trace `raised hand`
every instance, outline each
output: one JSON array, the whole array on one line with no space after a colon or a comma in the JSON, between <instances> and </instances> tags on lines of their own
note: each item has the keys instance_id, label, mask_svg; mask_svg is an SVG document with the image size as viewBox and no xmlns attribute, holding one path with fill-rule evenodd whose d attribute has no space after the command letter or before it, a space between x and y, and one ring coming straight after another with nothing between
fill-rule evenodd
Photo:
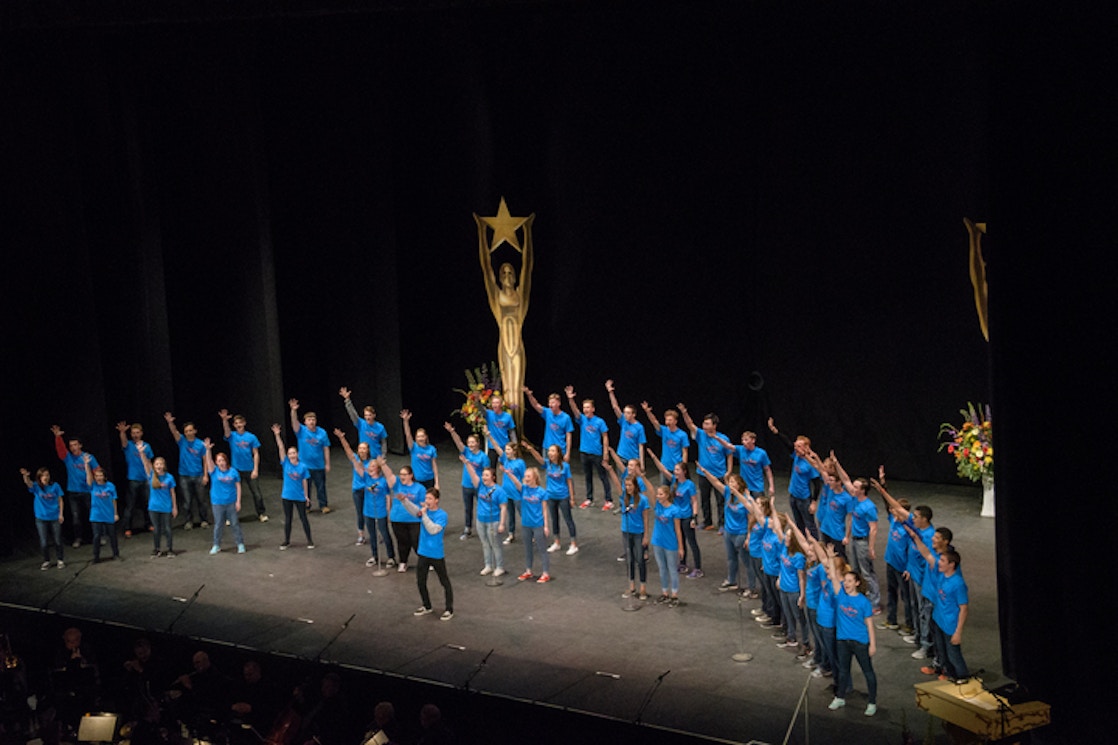
<instances>
[{"instance_id":1,"label":"raised hand","mask_svg":"<svg viewBox=\"0 0 1118 745\"><path fill-rule=\"evenodd\" d=\"M646 413L651 412L651 407L647 401L642 401L641 404L640 404L642 408Z\"/></svg>"},{"instance_id":2,"label":"raised hand","mask_svg":"<svg viewBox=\"0 0 1118 745\"><path fill-rule=\"evenodd\" d=\"M207 450L211 450L213 448L213 444L210 438L206 437L208 438L204 438L203 443Z\"/></svg>"},{"instance_id":3,"label":"raised hand","mask_svg":"<svg viewBox=\"0 0 1118 745\"><path fill-rule=\"evenodd\" d=\"M298 410L299 406L299 401L294 398L288 400L288 404L291 410L294 411Z\"/></svg>"},{"instance_id":4,"label":"raised hand","mask_svg":"<svg viewBox=\"0 0 1118 745\"><path fill-rule=\"evenodd\" d=\"M351 392L348 388L343 386L339 391L339 395L345 400L350 400Z\"/></svg>"},{"instance_id":5,"label":"raised hand","mask_svg":"<svg viewBox=\"0 0 1118 745\"><path fill-rule=\"evenodd\" d=\"M124 433L128 431L129 427L128 423L125 421L121 421L116 424L116 428L118 432Z\"/></svg>"},{"instance_id":6,"label":"raised hand","mask_svg":"<svg viewBox=\"0 0 1118 745\"><path fill-rule=\"evenodd\" d=\"M340 439L338 440L345 440L346 436L344 432L339 428L335 428L333 431L334 435Z\"/></svg>"},{"instance_id":7,"label":"raised hand","mask_svg":"<svg viewBox=\"0 0 1118 745\"><path fill-rule=\"evenodd\" d=\"M612 379L608 379L605 383L605 387L607 392L614 393L614 382Z\"/></svg>"},{"instance_id":8,"label":"raised hand","mask_svg":"<svg viewBox=\"0 0 1118 745\"><path fill-rule=\"evenodd\" d=\"M219 418L223 420L223 421L227 421L232 418L230 414L229 414L228 410L223 408L223 409L219 410L218 414Z\"/></svg>"},{"instance_id":9,"label":"raised hand","mask_svg":"<svg viewBox=\"0 0 1118 745\"><path fill-rule=\"evenodd\" d=\"M64 433L62 429L57 425L51 425L51 432L57 437L61 437Z\"/></svg>"},{"instance_id":10,"label":"raised hand","mask_svg":"<svg viewBox=\"0 0 1118 745\"><path fill-rule=\"evenodd\" d=\"M576 397L575 388L571 385L564 386L564 390L568 399L572 399Z\"/></svg>"},{"instance_id":11,"label":"raised hand","mask_svg":"<svg viewBox=\"0 0 1118 745\"><path fill-rule=\"evenodd\" d=\"M444 429L448 431L448 432L452 432L454 431L454 427L451 423L447 422L444 422Z\"/></svg>"},{"instance_id":12,"label":"raised hand","mask_svg":"<svg viewBox=\"0 0 1118 745\"><path fill-rule=\"evenodd\" d=\"M282 428L278 423L274 423L271 427L271 429L276 436L280 435Z\"/></svg>"},{"instance_id":13,"label":"raised hand","mask_svg":"<svg viewBox=\"0 0 1118 745\"><path fill-rule=\"evenodd\" d=\"M170 424L174 422L175 418L172 413L169 411L164 413L164 419Z\"/></svg>"},{"instance_id":14,"label":"raised hand","mask_svg":"<svg viewBox=\"0 0 1118 745\"><path fill-rule=\"evenodd\" d=\"M400 418L406 422L410 421L412 417L412 413L407 409L403 409L400 413Z\"/></svg>"},{"instance_id":15,"label":"raised hand","mask_svg":"<svg viewBox=\"0 0 1118 745\"><path fill-rule=\"evenodd\" d=\"M775 425L773 417L768 417L767 424L771 432L775 434L779 434L779 431Z\"/></svg>"}]
</instances>

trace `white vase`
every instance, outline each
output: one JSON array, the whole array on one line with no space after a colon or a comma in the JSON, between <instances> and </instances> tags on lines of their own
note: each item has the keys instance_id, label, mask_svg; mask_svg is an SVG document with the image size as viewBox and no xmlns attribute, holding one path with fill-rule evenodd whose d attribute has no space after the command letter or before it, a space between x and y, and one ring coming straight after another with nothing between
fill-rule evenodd
<instances>
[{"instance_id":1,"label":"white vase","mask_svg":"<svg viewBox=\"0 0 1118 745\"><path fill-rule=\"evenodd\" d=\"M981 513L982 517L995 517L995 495L994 478L992 474L987 474L982 477L983 493L983 499Z\"/></svg>"}]
</instances>

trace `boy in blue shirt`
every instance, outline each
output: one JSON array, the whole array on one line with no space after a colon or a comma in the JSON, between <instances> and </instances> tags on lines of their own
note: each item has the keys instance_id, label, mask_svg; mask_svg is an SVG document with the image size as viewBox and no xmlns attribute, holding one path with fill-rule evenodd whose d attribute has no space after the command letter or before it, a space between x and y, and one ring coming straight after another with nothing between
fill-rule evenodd
<instances>
[{"instance_id":1,"label":"boy in blue shirt","mask_svg":"<svg viewBox=\"0 0 1118 745\"><path fill-rule=\"evenodd\" d=\"M604 500L603 511L609 511L613 509L611 486L604 467L609 464L609 454L608 427L603 419L596 417L594 400L588 398L583 400L581 413L575 404L576 395L573 386L566 386L565 389L573 420L579 426L580 436L580 459L585 477L587 496L581 507L588 508L593 502L593 475L597 474L604 490Z\"/></svg>"},{"instance_id":2,"label":"boy in blue shirt","mask_svg":"<svg viewBox=\"0 0 1118 745\"><path fill-rule=\"evenodd\" d=\"M447 622L454 617L453 602L453 592L446 566L443 536L448 520L447 513L439 508L439 491L433 488L427 490L424 504L421 508L405 498L401 503L410 514L420 519L422 527L417 552L416 578L422 605L412 614L418 617L433 613L432 605L427 586L429 569L433 568L445 591L445 610L440 619Z\"/></svg>"},{"instance_id":3,"label":"boy in blue shirt","mask_svg":"<svg viewBox=\"0 0 1118 745\"><path fill-rule=\"evenodd\" d=\"M193 517L196 512L200 522L208 522L202 488L208 484L208 476L203 468L206 449L204 442L196 437L197 430L193 422L184 423L181 434L175 423L175 418L171 412L165 412L164 417L179 451L179 484L184 505L182 511L185 517L184 529L188 530L194 527Z\"/></svg>"},{"instance_id":4,"label":"boy in blue shirt","mask_svg":"<svg viewBox=\"0 0 1118 745\"><path fill-rule=\"evenodd\" d=\"M569 462L572 443L572 434L574 430L570 416L561 410L561 399L558 393L551 393L548 397L548 408L546 409L538 402L529 388L525 386L522 390L528 398L530 404L543 418L545 425L545 430L541 448L545 452L553 444L558 446L563 454L564 461Z\"/></svg>"},{"instance_id":5,"label":"boy in blue shirt","mask_svg":"<svg viewBox=\"0 0 1118 745\"><path fill-rule=\"evenodd\" d=\"M268 522L262 490L259 485L260 442L254 434L246 430L247 421L243 415L239 414L232 417L232 429L230 425L230 415L225 408L218 412L223 424L224 439L229 443L233 468L238 471L242 485L247 484L254 501L254 505L260 522ZM202 520L202 527L206 527L206 521Z\"/></svg>"},{"instance_id":6,"label":"boy in blue shirt","mask_svg":"<svg viewBox=\"0 0 1118 745\"><path fill-rule=\"evenodd\" d=\"M86 460L81 441L73 436L66 441L61 437L64 433L58 425L52 425L51 430L55 437L56 454L66 467L67 477L65 495L71 509L71 523L73 534L73 548L80 548L82 535L82 515L88 515L91 508L91 493L86 481L84 466ZM89 456L92 469L97 469L99 465L94 457Z\"/></svg>"},{"instance_id":7,"label":"boy in blue shirt","mask_svg":"<svg viewBox=\"0 0 1118 745\"><path fill-rule=\"evenodd\" d=\"M132 538L132 529L133 511L138 505L143 517L145 531L151 531L152 527L147 510L149 491L149 482L140 451L149 461L154 459L153 449L143 439L143 429L140 423L127 424L124 420L116 424L126 464L128 483L123 521L125 538Z\"/></svg>"},{"instance_id":8,"label":"boy in blue shirt","mask_svg":"<svg viewBox=\"0 0 1118 745\"><path fill-rule=\"evenodd\" d=\"M368 444L371 458L375 459L383 454L387 454L387 432L385 426L376 420L376 412L373 406L364 406L362 417L359 417L356 408L351 399L351 393L348 388L342 387L339 392L344 402L344 406L348 416L358 431L359 441Z\"/></svg>"},{"instance_id":9,"label":"boy in blue shirt","mask_svg":"<svg viewBox=\"0 0 1118 745\"><path fill-rule=\"evenodd\" d=\"M317 415L310 410L303 415L303 426L299 423L297 413L300 404L297 399L289 399L291 425L298 443L300 461L307 467L310 475L310 482L314 485L319 508L324 515L332 511L328 504L326 485L326 475L330 470L329 436L326 430L317 427Z\"/></svg>"},{"instance_id":10,"label":"boy in blue shirt","mask_svg":"<svg viewBox=\"0 0 1118 745\"><path fill-rule=\"evenodd\" d=\"M709 413L703 417L701 429L695 425L686 407L681 403L677 406L682 415L686 426L698 448L698 465L711 476L719 480L723 480L732 467L732 455L725 453L721 441L727 438L716 430L720 419L715 413ZM711 497L712 487L708 479L699 480L700 499L704 521L703 530L715 530L714 519L711 509ZM718 525L718 531L722 531L724 524L724 495L716 492L715 496Z\"/></svg>"}]
</instances>

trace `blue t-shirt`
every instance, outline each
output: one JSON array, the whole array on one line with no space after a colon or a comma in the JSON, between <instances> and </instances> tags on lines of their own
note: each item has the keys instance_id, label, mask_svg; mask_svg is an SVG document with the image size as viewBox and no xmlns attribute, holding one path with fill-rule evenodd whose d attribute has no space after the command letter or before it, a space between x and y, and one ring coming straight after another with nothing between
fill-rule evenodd
<instances>
[{"instance_id":1,"label":"blue t-shirt","mask_svg":"<svg viewBox=\"0 0 1118 745\"><path fill-rule=\"evenodd\" d=\"M211 484L210 489L210 499L212 504L221 505L235 504L237 496L237 485L240 481L240 474L236 469L230 468L224 471L216 467L210 471Z\"/></svg>"},{"instance_id":2,"label":"blue t-shirt","mask_svg":"<svg viewBox=\"0 0 1118 745\"><path fill-rule=\"evenodd\" d=\"M579 424L580 439L579 437L580 452L593 455L603 455L602 435L608 433L608 426L604 420L596 415L589 416L579 415L576 420Z\"/></svg>"},{"instance_id":3,"label":"blue t-shirt","mask_svg":"<svg viewBox=\"0 0 1118 745\"><path fill-rule=\"evenodd\" d=\"M826 571L824 565L820 564L815 564L811 569L807 570L805 582L805 606L809 609L818 610L820 600L822 591L821 580L826 582Z\"/></svg>"},{"instance_id":4,"label":"blue t-shirt","mask_svg":"<svg viewBox=\"0 0 1118 745\"><path fill-rule=\"evenodd\" d=\"M622 416L619 420L620 434L616 451L623 460L640 459L640 445L647 443L645 429L640 422L634 421L630 423Z\"/></svg>"},{"instance_id":5,"label":"blue t-shirt","mask_svg":"<svg viewBox=\"0 0 1118 745\"><path fill-rule=\"evenodd\" d=\"M402 495L418 507L422 507L425 501L426 489L422 484L414 482L410 485L405 485L397 479L393 493ZM389 517L392 522L411 523L420 522L420 518L409 513L399 500L393 498Z\"/></svg>"},{"instance_id":6,"label":"blue t-shirt","mask_svg":"<svg viewBox=\"0 0 1118 745\"><path fill-rule=\"evenodd\" d=\"M727 470L727 454L721 441L717 437L707 434L701 427L696 430L695 438L698 451L698 461L700 466L714 477L720 479L725 477ZM716 432L717 436L722 437L721 433Z\"/></svg>"},{"instance_id":7,"label":"blue t-shirt","mask_svg":"<svg viewBox=\"0 0 1118 745\"><path fill-rule=\"evenodd\" d=\"M762 567L765 574L774 577L779 576L780 570L780 549L784 544L779 535L772 529L771 518L766 517L764 523L765 529L761 539L762 553Z\"/></svg>"},{"instance_id":8,"label":"blue t-shirt","mask_svg":"<svg viewBox=\"0 0 1118 745\"><path fill-rule=\"evenodd\" d=\"M936 586L933 601L933 619L942 631L949 637L954 634L958 623L960 612L960 606L969 602L967 586L960 572L957 570L950 578L937 571L934 582Z\"/></svg>"},{"instance_id":9,"label":"blue t-shirt","mask_svg":"<svg viewBox=\"0 0 1118 745\"><path fill-rule=\"evenodd\" d=\"M876 506L873 501L868 498L859 500L855 497L851 508L852 514L852 536L855 538L868 538L870 527L871 522L876 523L878 519L878 515Z\"/></svg>"},{"instance_id":10,"label":"blue t-shirt","mask_svg":"<svg viewBox=\"0 0 1118 745\"><path fill-rule=\"evenodd\" d=\"M312 432L309 427L304 425L299 428L296 434L298 444L299 460L310 470L325 470L325 451L329 446L329 436L324 428L318 427Z\"/></svg>"},{"instance_id":11,"label":"blue t-shirt","mask_svg":"<svg viewBox=\"0 0 1118 745\"><path fill-rule=\"evenodd\" d=\"M545 490L541 487L524 486L520 495L521 523L524 528L539 528L544 527L543 501L547 498Z\"/></svg>"},{"instance_id":12,"label":"blue t-shirt","mask_svg":"<svg viewBox=\"0 0 1118 745\"><path fill-rule=\"evenodd\" d=\"M514 475L519 483L523 483L524 475L526 471L526 465L524 459L510 459L502 453L500 461L505 471ZM502 485L506 492L507 499L518 500L521 494L511 479L506 477L502 480Z\"/></svg>"},{"instance_id":13,"label":"blue t-shirt","mask_svg":"<svg viewBox=\"0 0 1118 745\"><path fill-rule=\"evenodd\" d=\"M170 513L174 510L170 491L177 485L174 477L168 472L159 477L153 472L149 480L150 490L148 508L149 512L164 513ZM156 487L155 481L157 477L162 486Z\"/></svg>"},{"instance_id":14,"label":"blue t-shirt","mask_svg":"<svg viewBox=\"0 0 1118 745\"><path fill-rule=\"evenodd\" d=\"M546 491L548 499L559 500L570 498L571 494L568 482L571 478L571 471L568 463L561 461L558 465L548 462L546 466Z\"/></svg>"},{"instance_id":15,"label":"blue t-shirt","mask_svg":"<svg viewBox=\"0 0 1118 745\"><path fill-rule=\"evenodd\" d=\"M542 450L545 455L550 445L557 445L562 453L566 455L566 434L574 431L571 418L566 412L553 413L550 408L545 408L540 412L546 426L542 446Z\"/></svg>"},{"instance_id":16,"label":"blue t-shirt","mask_svg":"<svg viewBox=\"0 0 1118 745\"><path fill-rule=\"evenodd\" d=\"M421 527L418 547L416 553L421 556L432 559L444 559L444 544L443 539L445 528L448 522L448 516L445 510L437 509L426 513L427 517L437 525L444 529L433 533L429 532L425 525Z\"/></svg>"},{"instance_id":17,"label":"blue t-shirt","mask_svg":"<svg viewBox=\"0 0 1118 745\"><path fill-rule=\"evenodd\" d=\"M383 476L373 477L366 474L364 481L364 493L363 512L364 516L372 518L386 518L388 514L388 506L389 490L387 481Z\"/></svg>"},{"instance_id":18,"label":"blue t-shirt","mask_svg":"<svg viewBox=\"0 0 1118 745\"><path fill-rule=\"evenodd\" d=\"M486 423L493 440L497 443L498 448L503 451L504 447L508 444L512 433L515 429L515 424L512 415L507 411L502 411L499 415L488 408L485 413Z\"/></svg>"},{"instance_id":19,"label":"blue t-shirt","mask_svg":"<svg viewBox=\"0 0 1118 745\"><path fill-rule=\"evenodd\" d=\"M434 479L434 463L437 459L437 449L432 445L422 446L418 444L414 444L411 449L411 465L413 470L413 474L416 481L430 481Z\"/></svg>"},{"instance_id":20,"label":"blue t-shirt","mask_svg":"<svg viewBox=\"0 0 1118 745\"><path fill-rule=\"evenodd\" d=\"M375 420L371 425L363 418L359 418L356 424L359 438L359 442L363 442L369 445L371 457L375 458L383 454L383 445L387 437L387 432L384 426L380 422Z\"/></svg>"},{"instance_id":21,"label":"blue t-shirt","mask_svg":"<svg viewBox=\"0 0 1118 745\"><path fill-rule=\"evenodd\" d=\"M507 495L504 489L498 484L488 485L482 483L478 485L477 500L477 522L482 523L489 523L500 522L500 507L507 502Z\"/></svg>"},{"instance_id":22,"label":"blue t-shirt","mask_svg":"<svg viewBox=\"0 0 1118 745\"><path fill-rule=\"evenodd\" d=\"M90 492L90 487L87 482L86 477L84 454L76 456L68 452L63 461L67 471L67 483L66 492L86 493ZM99 465L95 457L90 454L90 471L95 470Z\"/></svg>"},{"instance_id":23,"label":"blue t-shirt","mask_svg":"<svg viewBox=\"0 0 1118 745\"><path fill-rule=\"evenodd\" d=\"M731 535L746 535L748 527L749 510L733 493L727 485L725 493L724 522L724 531Z\"/></svg>"},{"instance_id":24,"label":"blue t-shirt","mask_svg":"<svg viewBox=\"0 0 1118 745\"><path fill-rule=\"evenodd\" d=\"M907 531L903 528L903 523L890 513L889 520L890 527L885 556L885 560L888 565L899 571L905 571L907 567L909 543Z\"/></svg>"},{"instance_id":25,"label":"blue t-shirt","mask_svg":"<svg viewBox=\"0 0 1118 745\"><path fill-rule=\"evenodd\" d=\"M352 465L360 467L360 472L355 468L351 468L352 477L351 480L351 490L355 492L364 490L366 486L367 466L372 460L372 458L361 460L359 454L355 453L351 458Z\"/></svg>"},{"instance_id":26,"label":"blue t-shirt","mask_svg":"<svg viewBox=\"0 0 1118 745\"><path fill-rule=\"evenodd\" d=\"M764 469L771 466L771 462L767 453L764 449L754 446L751 450L742 445L737 445L735 449L735 454L741 464L740 473L750 492L755 495L763 494L765 489Z\"/></svg>"},{"instance_id":27,"label":"blue t-shirt","mask_svg":"<svg viewBox=\"0 0 1118 745\"><path fill-rule=\"evenodd\" d=\"M234 430L225 439L230 445L232 467L239 471L247 471L251 472L254 468L254 450L258 449L261 445L256 436L249 432L239 433Z\"/></svg>"},{"instance_id":28,"label":"blue t-shirt","mask_svg":"<svg viewBox=\"0 0 1118 745\"><path fill-rule=\"evenodd\" d=\"M648 499L644 494L640 494L638 499L634 500L629 504L622 507L621 531L626 533L639 534L644 534L644 513L649 507Z\"/></svg>"},{"instance_id":29,"label":"blue t-shirt","mask_svg":"<svg viewBox=\"0 0 1118 745\"><path fill-rule=\"evenodd\" d=\"M185 436L180 436L177 443L179 454L179 471L180 477L201 477L204 471L203 461L206 449L203 441L196 436L192 442Z\"/></svg>"},{"instance_id":30,"label":"blue t-shirt","mask_svg":"<svg viewBox=\"0 0 1118 745\"><path fill-rule=\"evenodd\" d=\"M764 534L767 529L763 523L755 521L749 531L748 548L750 556L756 558L760 558L763 556L762 549L762 542Z\"/></svg>"},{"instance_id":31,"label":"blue t-shirt","mask_svg":"<svg viewBox=\"0 0 1118 745\"><path fill-rule=\"evenodd\" d=\"M654 506L653 530L650 543L668 551L679 551L679 545L676 534L675 520L679 518L678 509L674 504L665 508L658 500Z\"/></svg>"},{"instance_id":32,"label":"blue t-shirt","mask_svg":"<svg viewBox=\"0 0 1118 745\"><path fill-rule=\"evenodd\" d=\"M678 427L673 431L661 424L658 433L662 440L661 461L670 472L678 462L682 462L684 453L689 446L690 439L686 431Z\"/></svg>"},{"instance_id":33,"label":"blue t-shirt","mask_svg":"<svg viewBox=\"0 0 1118 745\"><path fill-rule=\"evenodd\" d=\"M36 519L45 521L58 522L60 515L60 504L59 500L63 495L63 490L57 482L53 482L45 488L36 480L28 490L34 495L34 508Z\"/></svg>"},{"instance_id":34,"label":"blue t-shirt","mask_svg":"<svg viewBox=\"0 0 1118 745\"><path fill-rule=\"evenodd\" d=\"M817 516L821 532L837 541L841 541L845 536L845 517L852 509L853 498L842 489L836 492L825 486L821 493L817 510Z\"/></svg>"},{"instance_id":35,"label":"blue t-shirt","mask_svg":"<svg viewBox=\"0 0 1118 745\"><path fill-rule=\"evenodd\" d=\"M913 538L906 532L906 536L908 543L907 555L908 561L906 568L913 582L922 586L924 582L925 569L927 568L927 562L917 548L912 542ZM910 512L907 523L920 537L929 550L932 550L932 537L935 531L934 525L930 524L924 530L916 529Z\"/></svg>"},{"instance_id":36,"label":"blue t-shirt","mask_svg":"<svg viewBox=\"0 0 1118 745\"><path fill-rule=\"evenodd\" d=\"M136 445L133 441L129 441L123 448L127 469L127 476L128 480L133 481L148 482L148 477L138 450ZM143 443L143 448L149 462L154 459L153 451L150 445Z\"/></svg>"},{"instance_id":37,"label":"blue t-shirt","mask_svg":"<svg viewBox=\"0 0 1118 745\"><path fill-rule=\"evenodd\" d=\"M94 483L90 489L91 499L90 522L114 524L115 507L113 503L117 498L115 485L109 481L104 484Z\"/></svg>"},{"instance_id":38,"label":"blue t-shirt","mask_svg":"<svg viewBox=\"0 0 1118 745\"><path fill-rule=\"evenodd\" d=\"M789 492L792 497L799 499L809 499L811 495L810 482L814 479L820 477L819 472L805 459L793 452L792 456L793 460L792 469L789 485Z\"/></svg>"},{"instance_id":39,"label":"blue t-shirt","mask_svg":"<svg viewBox=\"0 0 1118 745\"><path fill-rule=\"evenodd\" d=\"M673 476L672 484L675 488L675 490L673 502L677 509L677 517L683 519L689 519L693 516L692 505L692 500L696 492L695 484L690 479L680 482Z\"/></svg>"},{"instance_id":40,"label":"blue t-shirt","mask_svg":"<svg viewBox=\"0 0 1118 745\"><path fill-rule=\"evenodd\" d=\"M847 594L844 588L840 588L837 598L836 611L836 639L857 641L865 644L869 644L869 633L866 622L867 618L872 617L873 610L872 605L867 597L858 591L852 596Z\"/></svg>"},{"instance_id":41,"label":"blue t-shirt","mask_svg":"<svg viewBox=\"0 0 1118 745\"><path fill-rule=\"evenodd\" d=\"M489 459L487 453L481 450L474 452L467 447L459 451L464 457L473 464L477 475L480 481L483 469L489 467ZM463 463L462 468L461 486L464 488L474 489L474 485L467 467Z\"/></svg>"},{"instance_id":42,"label":"blue t-shirt","mask_svg":"<svg viewBox=\"0 0 1118 745\"><path fill-rule=\"evenodd\" d=\"M820 627L835 629L837 606L837 599L833 585L824 568L822 574L818 577L820 584L820 598L817 610L817 622Z\"/></svg>"},{"instance_id":43,"label":"blue t-shirt","mask_svg":"<svg viewBox=\"0 0 1118 745\"><path fill-rule=\"evenodd\" d=\"M305 501L306 496L304 481L310 477L309 470L304 463L293 464L285 457L282 462L284 480L280 498L290 501Z\"/></svg>"},{"instance_id":44,"label":"blue t-shirt","mask_svg":"<svg viewBox=\"0 0 1118 745\"><path fill-rule=\"evenodd\" d=\"M801 589L798 572L806 567L806 558L803 553L789 551L785 545L780 557L780 572L779 579L781 591L798 593Z\"/></svg>"}]
</instances>

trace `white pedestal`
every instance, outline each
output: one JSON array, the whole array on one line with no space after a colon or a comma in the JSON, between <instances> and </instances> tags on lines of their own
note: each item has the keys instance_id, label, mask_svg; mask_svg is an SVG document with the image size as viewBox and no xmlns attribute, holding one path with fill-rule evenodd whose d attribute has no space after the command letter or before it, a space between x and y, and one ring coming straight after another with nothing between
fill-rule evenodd
<instances>
[{"instance_id":1,"label":"white pedestal","mask_svg":"<svg viewBox=\"0 0 1118 745\"><path fill-rule=\"evenodd\" d=\"M983 499L981 513L981 517L995 517L995 493L994 480L993 476L986 476L982 478L983 490Z\"/></svg>"}]
</instances>

